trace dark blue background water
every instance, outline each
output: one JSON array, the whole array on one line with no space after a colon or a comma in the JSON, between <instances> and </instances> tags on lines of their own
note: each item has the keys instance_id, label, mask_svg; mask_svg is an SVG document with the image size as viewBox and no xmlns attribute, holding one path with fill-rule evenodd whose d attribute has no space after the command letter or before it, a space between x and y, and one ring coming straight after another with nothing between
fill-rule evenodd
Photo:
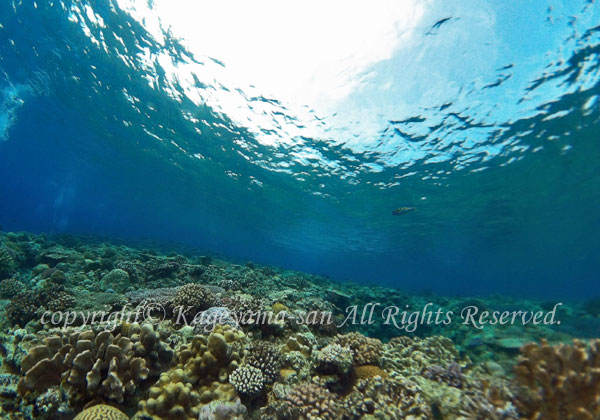
<instances>
[{"instance_id":1,"label":"dark blue background water","mask_svg":"<svg viewBox=\"0 0 600 420\"><path fill-rule=\"evenodd\" d=\"M243 260L254 260L349 279L419 291L428 289L441 293L501 293L549 297L588 297L600 295L600 139L599 82L600 29L590 24L586 31L573 31L573 47L562 62L550 62L546 72L531 79L530 91L534 97L540 86L555 83L563 91L543 99L535 114L515 115L488 127L485 146L497 151L488 161L485 152L475 151L470 162L460 162L460 150L452 160L434 164L426 159L451 149L440 145L447 133L462 133L468 138L481 127L478 120L451 105L433 104L440 127L429 121L424 109L415 109L413 121L391 121L380 133L382 141L393 138L399 148L413 147L428 151L428 156L370 172L361 163L375 162L372 153L360 153L323 139L303 138L292 147L262 145L248 130L233 123L222 113L165 92L175 86L157 66L148 67L134 55L142 49L167 51L176 63L195 60L173 38L161 46L129 15L100 1L90 3L108 27L90 27L104 38L110 52L96 46L69 16L78 3L58 2L37 5L5 1L0 4L0 222L5 230L92 233L118 238L176 241ZM342 170L332 170L318 162L296 161L290 156L309 147L320 152L325 160L340 163ZM399 206L414 206L417 210L397 218L390 213ZM428 128L426 137L408 133L416 125ZM274 171L275 163L289 161L289 171ZM117 52L132 58L129 67L117 57ZM592 4L584 13L598 17L598 8ZM502 98L509 104L519 103L520 96ZM210 81L197 80L197 89L203 90ZM122 91L140 100L133 104Z\"/></svg>"}]
</instances>

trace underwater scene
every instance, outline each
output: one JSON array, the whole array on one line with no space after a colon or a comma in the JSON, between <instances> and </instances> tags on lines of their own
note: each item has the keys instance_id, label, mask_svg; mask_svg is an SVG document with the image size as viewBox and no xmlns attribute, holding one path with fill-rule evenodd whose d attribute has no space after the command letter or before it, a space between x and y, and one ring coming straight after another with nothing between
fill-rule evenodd
<instances>
[{"instance_id":1,"label":"underwater scene","mask_svg":"<svg viewBox=\"0 0 600 420\"><path fill-rule=\"evenodd\" d=\"M594 0L477 1L473 0L282 1L269 0L0 0L0 420L600 420L600 5Z\"/></svg>"}]
</instances>

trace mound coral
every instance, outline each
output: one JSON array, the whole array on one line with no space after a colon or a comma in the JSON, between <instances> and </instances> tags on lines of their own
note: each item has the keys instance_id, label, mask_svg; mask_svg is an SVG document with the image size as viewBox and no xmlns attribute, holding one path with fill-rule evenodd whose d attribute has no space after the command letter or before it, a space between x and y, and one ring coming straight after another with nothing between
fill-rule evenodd
<instances>
[{"instance_id":1,"label":"mound coral","mask_svg":"<svg viewBox=\"0 0 600 420\"><path fill-rule=\"evenodd\" d=\"M148 398L139 404L139 410L136 416L154 419L167 418L187 420L197 420L203 405L208 404L213 401L231 401L235 399L236 393L232 385L228 383L229 376L240 364L243 357L243 351L245 336L242 332L231 327L218 325L208 336L195 336L191 343L184 345L178 350L176 365L166 372L162 373L158 381L150 389Z\"/></svg>"},{"instance_id":2,"label":"mound coral","mask_svg":"<svg viewBox=\"0 0 600 420\"><path fill-rule=\"evenodd\" d=\"M129 418L121 411L114 407L102 404L101 404L90 407L84 410L76 416L74 420L128 420Z\"/></svg>"},{"instance_id":3,"label":"mound coral","mask_svg":"<svg viewBox=\"0 0 600 420\"><path fill-rule=\"evenodd\" d=\"M8 278L12 276L15 272L17 267L15 262L8 250L3 247L0 247L0 279Z\"/></svg>"},{"instance_id":4,"label":"mound coral","mask_svg":"<svg viewBox=\"0 0 600 420\"><path fill-rule=\"evenodd\" d=\"M355 420L366 418L403 420L428 420L434 418L429 405L421 395L416 385L408 381L402 381L378 376L373 378L359 381L352 392L344 398L342 404L345 414L344 418Z\"/></svg>"},{"instance_id":5,"label":"mound coral","mask_svg":"<svg viewBox=\"0 0 600 420\"><path fill-rule=\"evenodd\" d=\"M523 346L518 364L515 369L516 380L529 391L519 397L516 402L517 406L526 419L562 420L592 420L600 417L600 340L594 340L587 344L579 340L574 340L572 344L561 344L553 346L543 339L540 344L533 343Z\"/></svg>"},{"instance_id":6,"label":"mound coral","mask_svg":"<svg viewBox=\"0 0 600 420\"><path fill-rule=\"evenodd\" d=\"M353 353L354 366L369 365L379 365L381 355L383 347L381 341L377 339L368 337L356 332L335 336L332 341L332 344L338 344L343 347L347 347L351 349Z\"/></svg>"},{"instance_id":7,"label":"mound coral","mask_svg":"<svg viewBox=\"0 0 600 420\"><path fill-rule=\"evenodd\" d=\"M379 367L374 365L363 365L357 367L354 371L355 378L359 380L364 379L368 379L373 378L379 376L384 378L388 376L386 372Z\"/></svg>"},{"instance_id":8,"label":"mound coral","mask_svg":"<svg viewBox=\"0 0 600 420\"><path fill-rule=\"evenodd\" d=\"M341 412L336 399L336 395L330 392L326 389L315 384L303 383L295 386L283 397L284 405L279 410L287 413L291 413L292 418L296 419L307 420L319 419L320 420L335 420L341 418Z\"/></svg>"},{"instance_id":9,"label":"mound coral","mask_svg":"<svg viewBox=\"0 0 600 420\"><path fill-rule=\"evenodd\" d=\"M100 284L103 289L111 289L119 293L125 292L130 285L130 278L128 273L124 270L117 268L112 270L102 277Z\"/></svg>"},{"instance_id":10,"label":"mound coral","mask_svg":"<svg viewBox=\"0 0 600 420\"><path fill-rule=\"evenodd\" d=\"M452 363L460 359L459 354L451 340L445 337L439 336L433 336L425 338L413 338L405 336L392 338L384 347L382 358L382 364L385 369L399 372L406 376L416 375L420 375L423 370L433 365L447 366Z\"/></svg>"},{"instance_id":11,"label":"mound coral","mask_svg":"<svg viewBox=\"0 0 600 420\"><path fill-rule=\"evenodd\" d=\"M63 383L73 391L75 400L84 402L100 397L120 403L128 396L134 395L139 386L150 376L157 376L171 361L173 354L170 348L160 341L152 326L147 324L141 327L136 324L136 328L131 327L129 336L119 334L115 336L109 331L95 332L91 330L80 332L71 331L46 338L44 343L31 348L21 364L21 369L24 374L19 383L18 390L21 395L27 397L34 396L51 386Z\"/></svg>"},{"instance_id":12,"label":"mound coral","mask_svg":"<svg viewBox=\"0 0 600 420\"><path fill-rule=\"evenodd\" d=\"M215 297L209 289L199 284L193 283L189 283L180 287L173 298L173 306L175 307L190 308L188 313L191 315L195 314L210 307L215 305L216 301Z\"/></svg>"}]
</instances>

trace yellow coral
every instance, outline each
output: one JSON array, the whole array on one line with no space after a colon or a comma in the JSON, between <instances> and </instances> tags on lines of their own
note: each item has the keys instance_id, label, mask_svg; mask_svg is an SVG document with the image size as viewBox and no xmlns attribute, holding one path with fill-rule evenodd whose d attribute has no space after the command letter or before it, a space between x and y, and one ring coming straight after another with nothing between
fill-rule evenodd
<instances>
[{"instance_id":1,"label":"yellow coral","mask_svg":"<svg viewBox=\"0 0 600 420\"><path fill-rule=\"evenodd\" d=\"M246 337L243 332L228 326L219 325L207 336L197 335L191 343L182 347L178 353L177 365L170 370L162 374L157 382L149 391L149 397L144 401L140 402L138 415L142 415L153 418L163 418L187 420L197 420L202 406L216 400L231 401L235 399L236 393L232 385L227 382L230 373L238 367L243 357L243 345Z\"/></svg>"},{"instance_id":2,"label":"yellow coral","mask_svg":"<svg viewBox=\"0 0 600 420\"><path fill-rule=\"evenodd\" d=\"M288 311L288 307L283 304L279 302L277 302L272 305L272 309L275 314L277 314L280 312L284 311Z\"/></svg>"},{"instance_id":3,"label":"yellow coral","mask_svg":"<svg viewBox=\"0 0 600 420\"><path fill-rule=\"evenodd\" d=\"M375 365L363 365L355 368L354 372L356 379L360 380L361 379L365 379L372 378L378 376L384 378L388 376L386 372L379 367Z\"/></svg>"},{"instance_id":4,"label":"yellow coral","mask_svg":"<svg viewBox=\"0 0 600 420\"><path fill-rule=\"evenodd\" d=\"M79 413L73 420L129 420L129 418L122 412L116 408L107 405L99 404L86 409Z\"/></svg>"}]
</instances>

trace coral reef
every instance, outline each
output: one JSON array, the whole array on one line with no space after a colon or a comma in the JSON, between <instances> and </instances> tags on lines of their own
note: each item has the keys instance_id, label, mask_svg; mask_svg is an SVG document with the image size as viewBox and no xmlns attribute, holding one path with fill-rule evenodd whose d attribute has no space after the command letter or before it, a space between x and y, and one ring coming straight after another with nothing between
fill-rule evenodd
<instances>
[{"instance_id":1,"label":"coral reef","mask_svg":"<svg viewBox=\"0 0 600 420\"><path fill-rule=\"evenodd\" d=\"M523 307L553 309L548 302L521 301L506 297L477 298L410 295L381 287L366 287L349 283L337 284L326 278L252 263L234 264L214 257L181 255L68 236L52 237L0 232L0 302L4 314L0 336L0 417L21 420L113 419L160 420L240 420L244 419L287 420L339 420L412 419L442 420L597 419L600 388L599 341L571 341L584 319L592 337L597 334L597 301L572 305L563 317L561 327L535 326L492 326L481 330L463 325L421 325L414 334L376 324L343 325L345 306L373 302L392 306L401 301L408 307L423 307L430 302L457 312L467 304L489 309ZM46 310L82 314L69 326L40 321ZM136 318L85 322L84 315L98 312ZM520 346L543 337L553 341L525 345L517 361ZM261 315L274 316L271 323L258 322ZM179 317L178 305L183 307L185 318ZM516 367L516 377L508 374Z\"/></svg>"}]
</instances>

